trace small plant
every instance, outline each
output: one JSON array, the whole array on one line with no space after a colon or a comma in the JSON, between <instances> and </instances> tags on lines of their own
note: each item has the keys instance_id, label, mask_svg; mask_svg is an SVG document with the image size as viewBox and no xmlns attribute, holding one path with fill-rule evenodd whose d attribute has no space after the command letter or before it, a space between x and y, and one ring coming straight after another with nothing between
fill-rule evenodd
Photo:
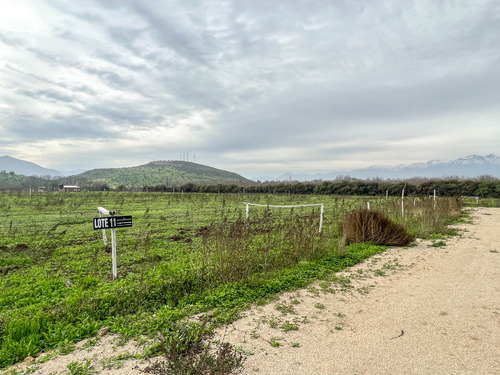
<instances>
[{"instance_id":1,"label":"small plant","mask_svg":"<svg viewBox=\"0 0 500 375\"><path fill-rule=\"evenodd\" d=\"M51 353L49 353L41 357L37 360L37 363L44 363L55 357L58 353L55 351Z\"/></svg>"},{"instance_id":2,"label":"small plant","mask_svg":"<svg viewBox=\"0 0 500 375\"><path fill-rule=\"evenodd\" d=\"M441 240L442 241L435 241L431 244L427 246L429 247L443 247L447 245L447 243L446 242Z\"/></svg>"},{"instance_id":3,"label":"small plant","mask_svg":"<svg viewBox=\"0 0 500 375\"><path fill-rule=\"evenodd\" d=\"M76 347L73 343L68 340L65 340L61 345L59 348L59 354L64 355L66 355L72 353L76 348Z\"/></svg>"},{"instance_id":4,"label":"small plant","mask_svg":"<svg viewBox=\"0 0 500 375\"><path fill-rule=\"evenodd\" d=\"M253 339L257 339L261 336L257 333L257 329L253 329L250 334L250 337Z\"/></svg>"},{"instance_id":5,"label":"small plant","mask_svg":"<svg viewBox=\"0 0 500 375\"><path fill-rule=\"evenodd\" d=\"M71 363L67 365L68 371L68 375L88 375L97 374L97 372L91 365L91 361L87 358L83 364L76 361Z\"/></svg>"},{"instance_id":6,"label":"small plant","mask_svg":"<svg viewBox=\"0 0 500 375\"><path fill-rule=\"evenodd\" d=\"M1 374L4 375L24 375L24 372L21 371L16 369L12 369L8 372L4 373Z\"/></svg>"},{"instance_id":7,"label":"small plant","mask_svg":"<svg viewBox=\"0 0 500 375\"><path fill-rule=\"evenodd\" d=\"M213 340L215 333L213 328L208 319L204 319L199 322L175 323L166 331L160 334L159 343L157 349L163 356L167 362L157 362L151 366L147 367L144 371L151 374L168 375L221 375L238 374L243 370L242 366L246 359L245 355L231 344L224 342L214 342Z\"/></svg>"},{"instance_id":8,"label":"small plant","mask_svg":"<svg viewBox=\"0 0 500 375\"><path fill-rule=\"evenodd\" d=\"M429 239L434 240L441 240L445 239L445 236L441 233L434 233L430 235Z\"/></svg>"},{"instance_id":9,"label":"small plant","mask_svg":"<svg viewBox=\"0 0 500 375\"><path fill-rule=\"evenodd\" d=\"M100 341L97 339L89 339L83 346L83 348L88 349L89 349L100 344Z\"/></svg>"},{"instance_id":10,"label":"small plant","mask_svg":"<svg viewBox=\"0 0 500 375\"><path fill-rule=\"evenodd\" d=\"M307 291L313 295L314 297L318 297L319 295L319 291L316 287L312 286L311 286L307 288Z\"/></svg>"},{"instance_id":11,"label":"small plant","mask_svg":"<svg viewBox=\"0 0 500 375\"><path fill-rule=\"evenodd\" d=\"M281 339L273 337L269 340L270 345L273 347L277 348L281 346L281 343L279 342Z\"/></svg>"},{"instance_id":12,"label":"small plant","mask_svg":"<svg viewBox=\"0 0 500 375\"><path fill-rule=\"evenodd\" d=\"M293 348L297 348L301 346L300 343L294 342L292 342L291 345Z\"/></svg>"},{"instance_id":13,"label":"small plant","mask_svg":"<svg viewBox=\"0 0 500 375\"><path fill-rule=\"evenodd\" d=\"M31 366L30 366L24 371L23 375L25 374L29 374L33 373L38 370L40 366L38 365L40 364L36 364Z\"/></svg>"},{"instance_id":14,"label":"small plant","mask_svg":"<svg viewBox=\"0 0 500 375\"><path fill-rule=\"evenodd\" d=\"M374 271L374 275L377 276L384 276L386 275L384 271L380 269L378 269Z\"/></svg>"},{"instance_id":15,"label":"small plant","mask_svg":"<svg viewBox=\"0 0 500 375\"><path fill-rule=\"evenodd\" d=\"M367 295L369 292L369 288L365 286L363 287L361 287L357 289L357 292L362 295Z\"/></svg>"},{"instance_id":16,"label":"small plant","mask_svg":"<svg viewBox=\"0 0 500 375\"><path fill-rule=\"evenodd\" d=\"M318 303L317 303L313 306L316 308L320 310L324 310L326 308L324 304Z\"/></svg>"},{"instance_id":17,"label":"small plant","mask_svg":"<svg viewBox=\"0 0 500 375\"><path fill-rule=\"evenodd\" d=\"M275 305L275 309L281 312L283 314L281 315L293 314L297 314L293 307L293 306L282 303L279 303Z\"/></svg>"},{"instance_id":18,"label":"small plant","mask_svg":"<svg viewBox=\"0 0 500 375\"><path fill-rule=\"evenodd\" d=\"M102 360L101 359L101 364L104 369L119 369L123 367L124 363L122 358L116 357L112 357L110 358L106 358Z\"/></svg>"},{"instance_id":19,"label":"small plant","mask_svg":"<svg viewBox=\"0 0 500 375\"><path fill-rule=\"evenodd\" d=\"M275 317L272 317L272 318L268 320L269 327L273 329L274 329L278 328L280 321L281 320Z\"/></svg>"},{"instance_id":20,"label":"small plant","mask_svg":"<svg viewBox=\"0 0 500 375\"><path fill-rule=\"evenodd\" d=\"M299 330L299 326L298 324L287 321L285 321L281 326L280 328L285 332L294 331Z\"/></svg>"}]
</instances>

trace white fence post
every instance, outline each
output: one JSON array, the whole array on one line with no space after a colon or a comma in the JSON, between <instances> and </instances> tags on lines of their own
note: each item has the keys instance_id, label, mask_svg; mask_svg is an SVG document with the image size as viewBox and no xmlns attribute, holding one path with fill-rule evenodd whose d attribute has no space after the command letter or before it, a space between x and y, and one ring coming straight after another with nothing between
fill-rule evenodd
<instances>
[{"instance_id":1,"label":"white fence post","mask_svg":"<svg viewBox=\"0 0 500 375\"><path fill-rule=\"evenodd\" d=\"M250 204L246 203L246 226L249 227L249 205Z\"/></svg>"},{"instance_id":2,"label":"white fence post","mask_svg":"<svg viewBox=\"0 0 500 375\"><path fill-rule=\"evenodd\" d=\"M111 230L112 252L112 266L113 279L114 281L117 277L117 260L116 239L116 235L115 230L113 227ZM116 213L114 211L110 211L102 207L98 207L97 209L99 212L100 217L103 217L103 215L108 215L112 216ZM104 246L108 246L108 242L105 229L102 229Z\"/></svg>"},{"instance_id":3,"label":"white fence post","mask_svg":"<svg viewBox=\"0 0 500 375\"><path fill-rule=\"evenodd\" d=\"M112 267L113 279L116 279L117 277L117 256L116 239L116 235L115 228L112 228L111 230L112 244Z\"/></svg>"},{"instance_id":4,"label":"white fence post","mask_svg":"<svg viewBox=\"0 0 500 375\"><path fill-rule=\"evenodd\" d=\"M323 220L324 214L324 204L321 204L320 221L319 229L319 233L323 232L322 231Z\"/></svg>"},{"instance_id":5,"label":"white fence post","mask_svg":"<svg viewBox=\"0 0 500 375\"><path fill-rule=\"evenodd\" d=\"M104 216L102 215L109 215L109 211L106 209L102 207L97 207L97 209L99 212L99 216L102 217ZM102 229L103 240L105 248L108 244L108 242L105 229Z\"/></svg>"},{"instance_id":6,"label":"white fence post","mask_svg":"<svg viewBox=\"0 0 500 375\"><path fill-rule=\"evenodd\" d=\"M404 193L406 185L406 183L402 190L401 202L402 216L403 218L404 216Z\"/></svg>"}]
</instances>

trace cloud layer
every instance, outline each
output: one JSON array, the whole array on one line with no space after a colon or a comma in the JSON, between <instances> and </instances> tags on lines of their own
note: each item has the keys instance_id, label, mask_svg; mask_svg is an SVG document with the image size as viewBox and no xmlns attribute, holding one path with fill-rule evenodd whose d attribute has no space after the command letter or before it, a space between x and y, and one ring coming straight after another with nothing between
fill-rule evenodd
<instances>
[{"instance_id":1,"label":"cloud layer","mask_svg":"<svg viewBox=\"0 0 500 375\"><path fill-rule=\"evenodd\" d=\"M319 171L460 157L469 154L497 153L500 145L500 48L500 4L496 1L439 1L403 2L395 0L377 1L210 1L85 1L25 0L0 4L0 153L60 169L111 167L138 165L156 159L178 159L184 153L196 154L197 162L235 171L246 176L277 175L285 171Z\"/></svg>"}]
</instances>

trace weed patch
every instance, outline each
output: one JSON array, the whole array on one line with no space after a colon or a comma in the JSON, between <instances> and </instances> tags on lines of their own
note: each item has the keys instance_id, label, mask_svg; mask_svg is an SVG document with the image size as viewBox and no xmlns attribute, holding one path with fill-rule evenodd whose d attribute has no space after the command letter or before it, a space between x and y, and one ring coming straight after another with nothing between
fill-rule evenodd
<instances>
[{"instance_id":1,"label":"weed patch","mask_svg":"<svg viewBox=\"0 0 500 375\"><path fill-rule=\"evenodd\" d=\"M207 319L200 322L187 322L174 324L169 330L165 330L160 334L159 343L156 347L157 352L164 358L164 361L158 361L144 370L146 373L164 375L223 375L236 374L240 372L246 359L245 355L230 344L225 342L214 342L215 332Z\"/></svg>"}]
</instances>

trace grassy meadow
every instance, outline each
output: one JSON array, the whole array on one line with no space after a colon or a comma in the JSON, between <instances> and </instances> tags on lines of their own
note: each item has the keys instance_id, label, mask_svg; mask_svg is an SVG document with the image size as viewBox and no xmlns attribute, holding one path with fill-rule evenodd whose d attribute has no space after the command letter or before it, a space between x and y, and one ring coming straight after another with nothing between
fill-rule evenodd
<instances>
[{"instance_id":1,"label":"grassy meadow","mask_svg":"<svg viewBox=\"0 0 500 375\"><path fill-rule=\"evenodd\" d=\"M385 249L371 244L352 244L340 247L339 224L343 216L354 209L368 206L383 211L417 237L429 238L437 233L448 234L446 225L461 215L461 202L451 198L432 200L409 197L404 200L404 215L401 208L401 198L343 197L326 195L202 194L110 192L78 193L4 193L0 194L0 369L54 347L62 351L76 341L96 334L101 327L106 326L125 337L152 335L181 319L202 312L211 311L217 323L224 324L238 318L238 312L252 304L262 302L279 292L305 286L315 279L335 280L335 272L355 264ZM118 215L133 215L133 227L117 229L118 279L112 280L110 245L105 249L101 230L93 230L92 217L98 217L97 206L117 211ZM325 205L323 231L318 233L320 207L285 209L251 207L249 223L245 219L244 201L266 205L286 205L321 203Z\"/></svg>"}]
</instances>

